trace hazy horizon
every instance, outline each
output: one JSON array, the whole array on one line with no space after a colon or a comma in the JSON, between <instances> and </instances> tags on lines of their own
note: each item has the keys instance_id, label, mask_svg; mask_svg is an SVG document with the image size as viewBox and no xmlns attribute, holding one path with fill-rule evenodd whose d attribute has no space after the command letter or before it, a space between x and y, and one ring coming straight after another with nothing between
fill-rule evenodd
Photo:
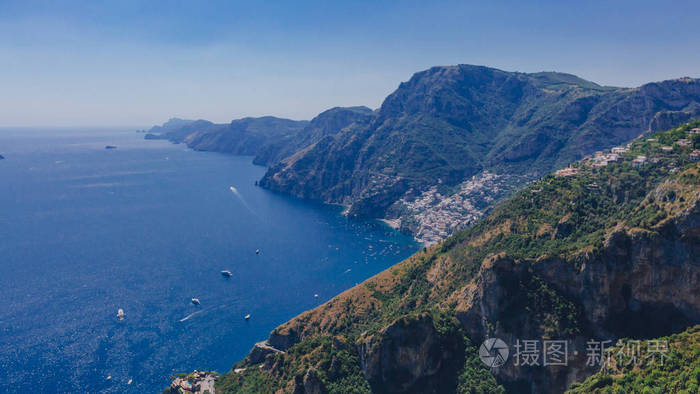
<instances>
[{"instance_id":1,"label":"hazy horizon","mask_svg":"<svg viewBox=\"0 0 700 394\"><path fill-rule=\"evenodd\" d=\"M700 35L693 33L693 19L700 9L700 3L681 1L671 7L650 2L593 2L572 6L556 2L495 4L471 4L463 2L419 3L322 2L245 4L173 2L167 4L127 1L116 4L77 0L68 3L7 1L0 4L0 59L4 65L0 80L4 90L0 100L0 127L99 127L146 127L174 117L210 120L221 124L244 116L271 116L307 120L330 107L364 105L374 109L400 84L414 73L437 65L474 64L521 72L554 71L570 73L602 85L635 87L645 83L688 76L696 78L700 54L691 49L700 47Z\"/></svg>"}]
</instances>

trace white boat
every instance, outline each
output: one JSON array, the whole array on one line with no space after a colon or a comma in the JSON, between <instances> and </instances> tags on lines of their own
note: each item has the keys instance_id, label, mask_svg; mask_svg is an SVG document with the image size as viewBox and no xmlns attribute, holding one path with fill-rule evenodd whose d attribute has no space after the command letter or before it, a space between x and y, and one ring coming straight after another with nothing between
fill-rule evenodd
<instances>
[{"instance_id":1,"label":"white boat","mask_svg":"<svg viewBox=\"0 0 700 394\"><path fill-rule=\"evenodd\" d=\"M194 298L194 296L191 300L192 304L196 305L200 305L200 300L198 298Z\"/></svg>"},{"instance_id":2,"label":"white boat","mask_svg":"<svg viewBox=\"0 0 700 394\"><path fill-rule=\"evenodd\" d=\"M256 254L259 254L260 253L260 249L256 249Z\"/></svg>"},{"instance_id":3,"label":"white boat","mask_svg":"<svg viewBox=\"0 0 700 394\"><path fill-rule=\"evenodd\" d=\"M119 320L123 320L125 316L124 310L120 308L119 310L118 308L117 316Z\"/></svg>"},{"instance_id":4,"label":"white boat","mask_svg":"<svg viewBox=\"0 0 700 394\"><path fill-rule=\"evenodd\" d=\"M224 277L232 277L232 275L231 271L227 270L222 270L221 273Z\"/></svg>"},{"instance_id":5,"label":"white boat","mask_svg":"<svg viewBox=\"0 0 700 394\"><path fill-rule=\"evenodd\" d=\"M129 379L129 382L128 380L127 385L129 385L134 381L131 379Z\"/></svg>"},{"instance_id":6,"label":"white boat","mask_svg":"<svg viewBox=\"0 0 700 394\"><path fill-rule=\"evenodd\" d=\"M248 314L244 317L245 320L249 320L251 316L252 315Z\"/></svg>"}]
</instances>

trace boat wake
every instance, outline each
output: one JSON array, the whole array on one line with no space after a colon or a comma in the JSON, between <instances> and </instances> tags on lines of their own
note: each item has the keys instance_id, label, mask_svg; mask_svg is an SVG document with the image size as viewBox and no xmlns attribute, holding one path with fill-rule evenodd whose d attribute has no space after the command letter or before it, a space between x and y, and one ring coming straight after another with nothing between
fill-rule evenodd
<instances>
[{"instance_id":1,"label":"boat wake","mask_svg":"<svg viewBox=\"0 0 700 394\"><path fill-rule=\"evenodd\" d=\"M233 194L238 198L246 209L254 215L257 216L257 214L249 207L247 203L239 192L234 186L230 186L230 189Z\"/></svg>"},{"instance_id":2,"label":"boat wake","mask_svg":"<svg viewBox=\"0 0 700 394\"><path fill-rule=\"evenodd\" d=\"M179 322L183 322L188 320L196 315L201 313L205 311L204 310L200 310L190 314L179 320Z\"/></svg>"}]
</instances>

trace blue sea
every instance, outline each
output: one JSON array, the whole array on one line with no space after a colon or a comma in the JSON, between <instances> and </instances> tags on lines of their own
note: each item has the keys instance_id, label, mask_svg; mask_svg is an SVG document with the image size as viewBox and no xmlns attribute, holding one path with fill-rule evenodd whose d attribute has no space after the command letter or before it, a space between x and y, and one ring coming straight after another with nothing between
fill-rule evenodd
<instances>
[{"instance_id":1,"label":"blue sea","mask_svg":"<svg viewBox=\"0 0 700 394\"><path fill-rule=\"evenodd\" d=\"M316 204L269 192L253 185L264 174L265 168L251 165L251 158L195 151L163 141L146 141L134 130L93 129L0 129L0 209L0 392L159 392L169 384L171 375L196 369L225 372L246 355L255 342L265 339L274 327L413 254L420 245L376 221L348 221L338 207ZM116 316L121 307L127 316L122 322ZM226 268L234 274L228 279L219 273ZM200 307L190 303L192 296L201 299ZM106 150L105 145L114 145L118 149Z\"/></svg>"}]
</instances>

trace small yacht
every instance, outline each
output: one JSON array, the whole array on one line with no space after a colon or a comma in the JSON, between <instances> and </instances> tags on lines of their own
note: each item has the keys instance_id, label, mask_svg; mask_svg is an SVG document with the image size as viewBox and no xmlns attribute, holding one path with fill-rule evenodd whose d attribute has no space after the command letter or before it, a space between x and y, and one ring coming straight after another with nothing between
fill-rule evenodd
<instances>
[{"instance_id":1,"label":"small yacht","mask_svg":"<svg viewBox=\"0 0 700 394\"><path fill-rule=\"evenodd\" d=\"M248 314L244 317L245 320L249 320L251 316L252 315Z\"/></svg>"},{"instance_id":2,"label":"small yacht","mask_svg":"<svg viewBox=\"0 0 700 394\"><path fill-rule=\"evenodd\" d=\"M260 249L256 249L255 253L258 254L260 253Z\"/></svg>"},{"instance_id":3,"label":"small yacht","mask_svg":"<svg viewBox=\"0 0 700 394\"><path fill-rule=\"evenodd\" d=\"M123 309L119 308L117 314L117 316L119 320L123 320L125 316Z\"/></svg>"},{"instance_id":4,"label":"small yacht","mask_svg":"<svg viewBox=\"0 0 700 394\"><path fill-rule=\"evenodd\" d=\"M232 275L231 271L227 270L222 270L221 273L224 277L232 277Z\"/></svg>"},{"instance_id":5,"label":"small yacht","mask_svg":"<svg viewBox=\"0 0 700 394\"><path fill-rule=\"evenodd\" d=\"M200 300L198 298L194 298L194 296L191 300L192 304L196 305L200 305Z\"/></svg>"}]
</instances>

